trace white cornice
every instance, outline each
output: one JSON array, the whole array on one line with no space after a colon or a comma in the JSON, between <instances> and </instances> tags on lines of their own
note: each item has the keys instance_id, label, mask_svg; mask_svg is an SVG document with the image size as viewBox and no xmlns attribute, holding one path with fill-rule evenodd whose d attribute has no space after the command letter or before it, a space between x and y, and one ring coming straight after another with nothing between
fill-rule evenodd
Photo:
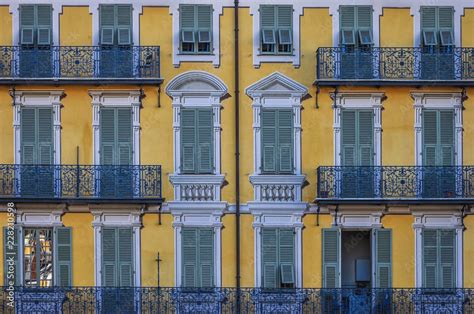
<instances>
[{"instance_id":1,"label":"white cornice","mask_svg":"<svg viewBox=\"0 0 474 314\"><path fill-rule=\"evenodd\" d=\"M166 93L171 97L186 95L209 95L222 97L228 93L228 89L224 82L221 79L214 75L204 71L187 71L173 78L166 87Z\"/></svg>"}]
</instances>

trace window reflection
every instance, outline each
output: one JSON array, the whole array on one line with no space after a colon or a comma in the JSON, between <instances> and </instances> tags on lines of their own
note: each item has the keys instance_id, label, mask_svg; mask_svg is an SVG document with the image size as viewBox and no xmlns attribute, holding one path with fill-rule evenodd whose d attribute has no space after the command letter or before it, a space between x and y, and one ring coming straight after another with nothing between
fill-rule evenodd
<instances>
[{"instance_id":1,"label":"window reflection","mask_svg":"<svg viewBox=\"0 0 474 314\"><path fill-rule=\"evenodd\" d=\"M24 229L24 282L25 286L34 287L51 287L53 284L52 241L52 229Z\"/></svg>"}]
</instances>

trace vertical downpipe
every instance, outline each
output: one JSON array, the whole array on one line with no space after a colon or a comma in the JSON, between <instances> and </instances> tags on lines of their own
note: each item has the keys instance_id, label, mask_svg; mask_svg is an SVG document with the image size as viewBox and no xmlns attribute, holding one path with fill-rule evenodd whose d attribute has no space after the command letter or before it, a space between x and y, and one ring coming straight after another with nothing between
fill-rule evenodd
<instances>
[{"instance_id":1,"label":"vertical downpipe","mask_svg":"<svg viewBox=\"0 0 474 314\"><path fill-rule=\"evenodd\" d=\"M235 116L235 172L236 180L235 184L236 204L236 221L235 225L236 231L235 235L236 237L236 288L237 292L236 299L236 313L240 313L240 278L241 280L240 271L240 153L239 140L240 142L239 129L239 14L238 10L240 1L236 0L234 2L234 70Z\"/></svg>"}]
</instances>

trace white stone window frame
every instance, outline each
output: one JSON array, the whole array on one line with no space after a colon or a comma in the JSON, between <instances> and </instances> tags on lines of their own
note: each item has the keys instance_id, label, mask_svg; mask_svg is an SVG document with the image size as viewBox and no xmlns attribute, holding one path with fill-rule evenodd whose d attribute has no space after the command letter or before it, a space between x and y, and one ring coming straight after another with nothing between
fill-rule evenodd
<instances>
[{"instance_id":1,"label":"white stone window frame","mask_svg":"<svg viewBox=\"0 0 474 314\"><path fill-rule=\"evenodd\" d=\"M21 164L21 109L25 107L35 107L52 108L53 112L53 164L57 165L61 164L61 98L65 95L63 90L15 90L14 92L10 91L13 98L13 118L14 140L14 164Z\"/></svg>"},{"instance_id":2,"label":"white stone window frame","mask_svg":"<svg viewBox=\"0 0 474 314\"><path fill-rule=\"evenodd\" d=\"M423 127L422 114L424 109L441 110L454 110L455 117L454 134L455 138L454 149L455 147L454 158L455 166L463 166L463 114L462 93L455 92L451 93L413 92L412 91L411 96L414 100L414 107L415 121L414 125L415 137L415 166L423 166L423 136L422 131Z\"/></svg>"},{"instance_id":3,"label":"white stone window frame","mask_svg":"<svg viewBox=\"0 0 474 314\"><path fill-rule=\"evenodd\" d=\"M94 218L92 224L94 231L94 272L95 286L103 286L102 277L102 229L105 227L127 227L132 228L133 256L133 283L135 287L141 287L141 230L142 226L141 219L142 210L140 209L130 210L92 209L91 212Z\"/></svg>"},{"instance_id":4,"label":"white stone window frame","mask_svg":"<svg viewBox=\"0 0 474 314\"><path fill-rule=\"evenodd\" d=\"M182 236L181 232L183 228L189 227L194 228L209 228L214 230L213 246L214 250L213 263L214 261L213 270L214 287L222 287L222 232L221 232L223 225L221 221L226 205L221 203L220 206L213 206L214 210L206 209L194 206L184 206L179 209L172 210L173 219L174 237L175 265L174 264L175 272L175 287L182 287Z\"/></svg>"},{"instance_id":5,"label":"white stone window frame","mask_svg":"<svg viewBox=\"0 0 474 314\"><path fill-rule=\"evenodd\" d=\"M253 17L253 66L258 69L262 63L292 63L295 68L299 68L301 64L300 59L300 18L303 14L304 5L296 2L277 3L271 0L263 0L259 1L249 1L250 13ZM292 24L292 47L293 51L289 54L261 54L261 48L260 9L260 5L290 5L293 7Z\"/></svg>"},{"instance_id":6,"label":"white stone window frame","mask_svg":"<svg viewBox=\"0 0 474 314\"><path fill-rule=\"evenodd\" d=\"M464 229L462 221L462 213L452 213L447 212L434 214L428 214L419 212L413 214L415 221L413 225L415 236L415 288L423 288L423 252L422 233L423 229L438 229L455 230L456 234L456 262L455 260L456 269L455 288L463 288L463 233Z\"/></svg>"},{"instance_id":7,"label":"white stone window frame","mask_svg":"<svg viewBox=\"0 0 474 314\"><path fill-rule=\"evenodd\" d=\"M140 119L141 99L142 95L140 90L125 90L89 90L89 94L92 99L92 117L93 139L93 165L101 165L100 150L101 143L100 138L100 109L108 107L115 108L130 108L132 111L132 165L140 165Z\"/></svg>"},{"instance_id":8,"label":"white stone window frame","mask_svg":"<svg viewBox=\"0 0 474 314\"><path fill-rule=\"evenodd\" d=\"M182 0L178 1L171 1L169 8L170 14L172 17L173 45L173 65L178 68L182 62L211 62L215 68L220 67L220 17L223 11L224 1L203 0L198 3L194 0ZM188 54L180 52L180 17L179 6L187 4L212 5L212 51L208 54Z\"/></svg>"},{"instance_id":9,"label":"white stone window frame","mask_svg":"<svg viewBox=\"0 0 474 314\"><path fill-rule=\"evenodd\" d=\"M334 166L342 166L341 147L342 143L341 132L342 127L341 122L341 114L343 109L351 109L355 110L366 109L373 110L374 115L373 126L374 151L373 162L373 166L381 166L382 122L382 115L381 113L383 108L382 103L385 97L384 92L377 92L371 93L365 92L361 93L351 92L338 92L329 94L334 101L333 106L334 119L333 123L334 135Z\"/></svg>"}]
</instances>

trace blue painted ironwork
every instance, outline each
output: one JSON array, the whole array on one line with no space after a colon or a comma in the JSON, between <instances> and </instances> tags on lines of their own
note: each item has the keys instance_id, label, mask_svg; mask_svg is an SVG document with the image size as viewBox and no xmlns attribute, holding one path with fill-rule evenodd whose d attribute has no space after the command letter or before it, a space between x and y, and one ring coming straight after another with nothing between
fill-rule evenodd
<instances>
[{"instance_id":1,"label":"blue painted ironwork","mask_svg":"<svg viewBox=\"0 0 474 314\"><path fill-rule=\"evenodd\" d=\"M161 166L157 165L36 165L0 164L0 199L73 199L136 200L150 199L157 200L162 198L161 183Z\"/></svg>"},{"instance_id":2,"label":"blue painted ironwork","mask_svg":"<svg viewBox=\"0 0 474 314\"><path fill-rule=\"evenodd\" d=\"M166 313L235 313L239 302L240 313L344 313L456 313L474 313L474 289L367 289L363 288L268 290L256 288L211 288L207 289L140 287L141 288L105 287L41 288L31 289L16 287L13 292L15 309L8 305L8 291L5 286L0 295L0 309L2 313Z\"/></svg>"},{"instance_id":3,"label":"blue painted ironwork","mask_svg":"<svg viewBox=\"0 0 474 314\"><path fill-rule=\"evenodd\" d=\"M317 199L379 199L396 200L405 199L409 200L436 199L474 199L474 167L467 166L353 166L320 166L317 171L318 182L317 191Z\"/></svg>"},{"instance_id":4,"label":"blue painted ironwork","mask_svg":"<svg viewBox=\"0 0 474 314\"><path fill-rule=\"evenodd\" d=\"M160 46L154 46L57 46L35 47L11 46L0 46L0 79L49 79L60 80L83 79L107 79L111 80L124 79L160 79Z\"/></svg>"},{"instance_id":5,"label":"blue painted ironwork","mask_svg":"<svg viewBox=\"0 0 474 314\"><path fill-rule=\"evenodd\" d=\"M474 80L474 48L467 48L453 47L441 49L425 48L421 47L413 48L371 47L358 48L336 47L322 47L317 50L317 80L323 81L352 80L366 80L381 81L385 80L400 81L437 81Z\"/></svg>"}]
</instances>

